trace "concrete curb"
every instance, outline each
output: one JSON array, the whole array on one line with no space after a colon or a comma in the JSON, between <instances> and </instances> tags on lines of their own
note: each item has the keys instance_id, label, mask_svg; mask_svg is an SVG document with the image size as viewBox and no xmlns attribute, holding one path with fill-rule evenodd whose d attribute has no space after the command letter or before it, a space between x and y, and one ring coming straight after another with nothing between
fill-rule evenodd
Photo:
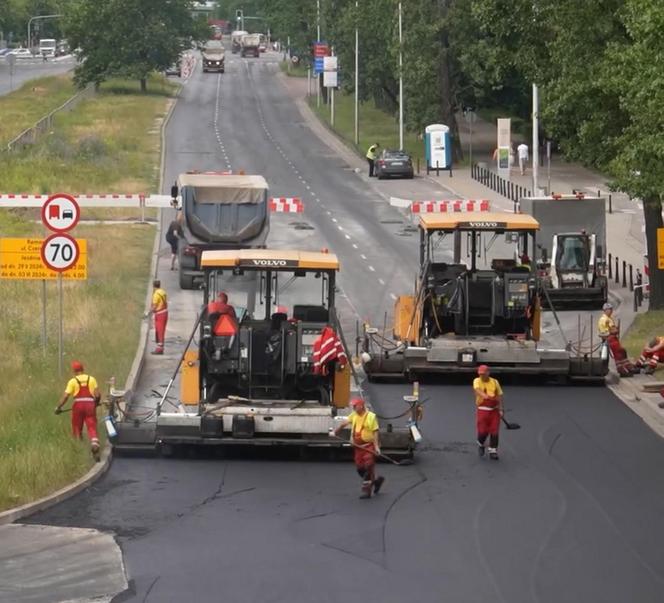
<instances>
[{"instance_id":1,"label":"concrete curb","mask_svg":"<svg viewBox=\"0 0 664 603\"><path fill-rule=\"evenodd\" d=\"M102 458L100 463L96 463L84 476L55 492L35 501L4 511L0 513L0 525L11 523L17 520L53 506L79 493L97 480L110 468L112 460L112 449L108 441L102 452ZM140 375L142 369L149 336L149 321L142 322L137 351L125 384L125 390L132 391ZM164 177L165 159L165 131L183 87L180 87L174 97L161 126L161 149L159 190L162 189ZM159 245L162 230L161 221L159 221L153 247L153 255L151 267L151 272L156 276L157 272ZM146 301L149 307L151 292L149 286Z\"/></svg>"}]
</instances>

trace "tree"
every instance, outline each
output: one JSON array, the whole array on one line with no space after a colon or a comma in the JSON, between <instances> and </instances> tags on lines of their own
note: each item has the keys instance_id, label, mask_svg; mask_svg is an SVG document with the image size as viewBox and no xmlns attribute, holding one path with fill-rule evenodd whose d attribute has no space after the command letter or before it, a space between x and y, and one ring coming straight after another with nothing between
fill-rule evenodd
<instances>
[{"instance_id":1,"label":"tree","mask_svg":"<svg viewBox=\"0 0 664 603\"><path fill-rule=\"evenodd\" d=\"M202 40L207 38L209 31L204 20L197 21L192 16L190 0L75 0L68 13L65 28L71 48L80 48L82 61L76 69L75 80L80 87L90 83L99 84L111 76L118 75L139 79L142 92L147 90L147 78L151 72L163 70L176 61L181 52L188 48L192 39Z\"/></svg>"}]
</instances>

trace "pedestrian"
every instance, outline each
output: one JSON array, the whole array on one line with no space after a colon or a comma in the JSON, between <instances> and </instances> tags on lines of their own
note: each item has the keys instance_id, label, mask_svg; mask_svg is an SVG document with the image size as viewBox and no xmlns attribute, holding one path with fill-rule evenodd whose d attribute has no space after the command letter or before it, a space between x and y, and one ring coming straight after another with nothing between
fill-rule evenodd
<instances>
[{"instance_id":1,"label":"pedestrian","mask_svg":"<svg viewBox=\"0 0 664 603\"><path fill-rule=\"evenodd\" d=\"M379 428L376 414L366 409L365 401L358 397L351 400L350 404L353 409L352 413L332 432L337 438L340 431L350 425L351 429L351 441L354 451L354 460L358 474L362 478L361 499L368 499L374 494L378 494L385 480L383 476L376 476L376 458L380 453Z\"/></svg>"},{"instance_id":2,"label":"pedestrian","mask_svg":"<svg viewBox=\"0 0 664 603\"><path fill-rule=\"evenodd\" d=\"M525 174L526 167L529 157L529 149L526 143L523 142L517 146L517 151L520 171L521 175Z\"/></svg>"},{"instance_id":3,"label":"pedestrian","mask_svg":"<svg viewBox=\"0 0 664 603\"><path fill-rule=\"evenodd\" d=\"M618 326L612 317L613 313L613 305L607 302L603 306L603 313L598 320L598 334L601 340L607 344L613 357L619 377L630 377L639 370L629 359L626 351L619 340L620 332Z\"/></svg>"},{"instance_id":4,"label":"pedestrian","mask_svg":"<svg viewBox=\"0 0 664 603\"><path fill-rule=\"evenodd\" d=\"M150 313L154 315L155 334L156 346L151 354L160 355L164 353L165 332L168 319L168 309L167 294L161 287L160 280L153 280L153 290L151 310Z\"/></svg>"},{"instance_id":5,"label":"pedestrian","mask_svg":"<svg viewBox=\"0 0 664 603\"><path fill-rule=\"evenodd\" d=\"M73 437L82 440L82 429L85 424L92 454L96 462L100 462L100 447L97 430L97 422L96 409L101 398L96 379L85 373L83 364L78 361L72 361L71 366L74 375L68 382L64 393L57 405L55 411L56 416L60 414L64 405L71 395L73 397L72 416L71 420Z\"/></svg>"},{"instance_id":6,"label":"pedestrian","mask_svg":"<svg viewBox=\"0 0 664 603\"><path fill-rule=\"evenodd\" d=\"M169 225L165 237L171 248L171 263L170 270L175 270L175 265L177 257L178 251L179 240L184 237L182 226L178 219L174 219Z\"/></svg>"},{"instance_id":7,"label":"pedestrian","mask_svg":"<svg viewBox=\"0 0 664 603\"><path fill-rule=\"evenodd\" d=\"M369 166L369 177L374 177L375 162L377 158L378 150L381 145L377 142L370 146L366 154L366 156Z\"/></svg>"},{"instance_id":8,"label":"pedestrian","mask_svg":"<svg viewBox=\"0 0 664 603\"><path fill-rule=\"evenodd\" d=\"M657 368L659 363L664 363L664 337L660 336L656 336L649 341L642 351L641 355L635 364L636 368L639 370L644 369L645 374L653 374Z\"/></svg>"},{"instance_id":9,"label":"pedestrian","mask_svg":"<svg viewBox=\"0 0 664 603\"><path fill-rule=\"evenodd\" d=\"M477 370L478 375L473 382L473 389L475 393L477 436L478 450L480 457L484 456L486 440L489 436L489 444L488 451L490 460L499 460L498 451L500 420L503 413L503 406L502 401L503 391L498 381L490 376L490 368L486 365L480 365Z\"/></svg>"}]
</instances>

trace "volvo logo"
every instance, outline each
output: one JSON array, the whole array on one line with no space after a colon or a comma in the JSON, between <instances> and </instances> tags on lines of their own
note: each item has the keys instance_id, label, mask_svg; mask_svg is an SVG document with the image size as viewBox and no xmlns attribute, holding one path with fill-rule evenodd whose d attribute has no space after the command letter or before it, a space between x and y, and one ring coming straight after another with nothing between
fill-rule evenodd
<instances>
[{"instance_id":1,"label":"volvo logo","mask_svg":"<svg viewBox=\"0 0 664 603\"><path fill-rule=\"evenodd\" d=\"M287 266L287 260L267 259L260 260L256 259L252 260L253 265L257 266L274 267L283 267Z\"/></svg>"},{"instance_id":2,"label":"volvo logo","mask_svg":"<svg viewBox=\"0 0 664 603\"><path fill-rule=\"evenodd\" d=\"M484 229L490 229L505 228L507 223L501 222L465 222L460 224L461 227L469 228Z\"/></svg>"}]
</instances>

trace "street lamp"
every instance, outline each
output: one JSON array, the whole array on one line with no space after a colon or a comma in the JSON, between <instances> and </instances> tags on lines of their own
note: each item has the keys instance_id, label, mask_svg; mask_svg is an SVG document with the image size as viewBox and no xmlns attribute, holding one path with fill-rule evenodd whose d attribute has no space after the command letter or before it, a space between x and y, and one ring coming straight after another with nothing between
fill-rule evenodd
<instances>
[{"instance_id":1,"label":"street lamp","mask_svg":"<svg viewBox=\"0 0 664 603\"><path fill-rule=\"evenodd\" d=\"M41 20L52 19L62 17L62 14L54 14L50 15L47 15L31 17L28 22L27 29L27 46L29 50L31 47L31 27L32 21Z\"/></svg>"},{"instance_id":2,"label":"street lamp","mask_svg":"<svg viewBox=\"0 0 664 603\"><path fill-rule=\"evenodd\" d=\"M355 5L356 13L355 18L356 20L355 35L355 91L354 108L355 112L354 119L354 136L355 144L359 146L359 30L358 23L359 19L358 10L358 0L356 0Z\"/></svg>"},{"instance_id":3,"label":"street lamp","mask_svg":"<svg viewBox=\"0 0 664 603\"><path fill-rule=\"evenodd\" d=\"M402 46L403 42L402 19L402 3L399 1L398 8L398 18L399 40L399 132L400 150L404 150L403 112L403 50Z\"/></svg>"}]
</instances>

